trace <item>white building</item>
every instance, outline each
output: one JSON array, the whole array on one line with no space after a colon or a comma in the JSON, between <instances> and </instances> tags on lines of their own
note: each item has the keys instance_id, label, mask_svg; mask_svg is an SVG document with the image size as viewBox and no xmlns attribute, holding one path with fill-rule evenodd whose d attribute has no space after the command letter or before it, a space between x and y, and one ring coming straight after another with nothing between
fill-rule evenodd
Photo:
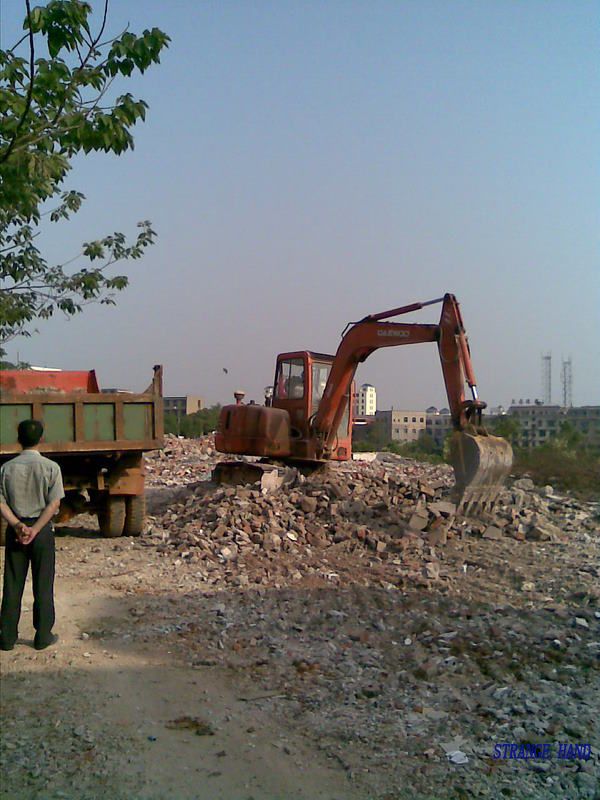
<instances>
[{"instance_id":1,"label":"white building","mask_svg":"<svg viewBox=\"0 0 600 800\"><path fill-rule=\"evenodd\" d=\"M376 395L376 388L370 384L363 384L358 391L356 395L356 416L374 416L377 410Z\"/></svg>"}]
</instances>

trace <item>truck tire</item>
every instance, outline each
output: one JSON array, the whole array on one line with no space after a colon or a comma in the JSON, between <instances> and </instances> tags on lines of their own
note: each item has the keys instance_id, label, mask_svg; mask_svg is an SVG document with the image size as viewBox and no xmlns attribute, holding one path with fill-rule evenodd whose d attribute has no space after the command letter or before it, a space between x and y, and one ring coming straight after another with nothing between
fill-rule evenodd
<instances>
[{"instance_id":1,"label":"truck tire","mask_svg":"<svg viewBox=\"0 0 600 800\"><path fill-rule=\"evenodd\" d=\"M123 533L124 536L139 536L143 531L146 514L146 499L144 494L140 495L134 495L126 497L126 512Z\"/></svg>"},{"instance_id":2,"label":"truck tire","mask_svg":"<svg viewBox=\"0 0 600 800\"><path fill-rule=\"evenodd\" d=\"M6 542L6 535L8 524L4 518L0 514L0 547L5 546Z\"/></svg>"},{"instance_id":3,"label":"truck tire","mask_svg":"<svg viewBox=\"0 0 600 800\"><path fill-rule=\"evenodd\" d=\"M100 530L103 536L107 538L112 538L122 536L124 526L126 513L125 498L120 496L109 496L104 499L103 507L98 513L98 519Z\"/></svg>"}]
</instances>

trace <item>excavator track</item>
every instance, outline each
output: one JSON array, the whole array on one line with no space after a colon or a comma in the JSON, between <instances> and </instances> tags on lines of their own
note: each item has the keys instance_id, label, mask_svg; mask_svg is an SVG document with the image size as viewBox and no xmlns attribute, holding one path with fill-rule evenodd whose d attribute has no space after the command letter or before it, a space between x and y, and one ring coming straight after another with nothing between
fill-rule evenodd
<instances>
[{"instance_id":1,"label":"excavator track","mask_svg":"<svg viewBox=\"0 0 600 800\"><path fill-rule=\"evenodd\" d=\"M270 475L273 472L278 473L277 465L260 462L250 462L238 460L240 461L225 461L217 463L213 469L211 478L216 484L237 485L260 483L264 476Z\"/></svg>"},{"instance_id":2,"label":"excavator track","mask_svg":"<svg viewBox=\"0 0 600 800\"><path fill-rule=\"evenodd\" d=\"M265 460L249 462L249 461L237 460L233 461L224 461L216 464L212 472L211 478L216 484L236 485L260 484L261 489L274 490L283 486L290 488L296 481L299 475L306 477L317 471L325 471L328 466L327 462L294 460L282 461Z\"/></svg>"}]
</instances>

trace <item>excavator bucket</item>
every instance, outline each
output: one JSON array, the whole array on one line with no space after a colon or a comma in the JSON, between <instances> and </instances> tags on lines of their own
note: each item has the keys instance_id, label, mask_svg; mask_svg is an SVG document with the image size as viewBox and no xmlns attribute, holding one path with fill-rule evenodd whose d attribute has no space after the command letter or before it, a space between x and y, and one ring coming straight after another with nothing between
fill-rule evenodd
<instances>
[{"instance_id":1,"label":"excavator bucket","mask_svg":"<svg viewBox=\"0 0 600 800\"><path fill-rule=\"evenodd\" d=\"M512 466L513 456L511 445L504 438L481 433L470 433L463 431L457 431L452 435L450 454L456 482L455 491L459 513L466 515L491 511L503 487L503 483Z\"/></svg>"}]
</instances>

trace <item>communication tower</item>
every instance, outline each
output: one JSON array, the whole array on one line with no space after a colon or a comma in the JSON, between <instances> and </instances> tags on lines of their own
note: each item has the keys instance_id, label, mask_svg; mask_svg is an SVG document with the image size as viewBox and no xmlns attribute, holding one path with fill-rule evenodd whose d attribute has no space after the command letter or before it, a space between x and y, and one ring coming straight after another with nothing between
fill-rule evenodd
<instances>
[{"instance_id":1,"label":"communication tower","mask_svg":"<svg viewBox=\"0 0 600 800\"><path fill-rule=\"evenodd\" d=\"M562 382L562 397L563 407L568 408L572 407L572 358L570 357L567 359L563 359L562 362L561 376Z\"/></svg>"},{"instance_id":2,"label":"communication tower","mask_svg":"<svg viewBox=\"0 0 600 800\"><path fill-rule=\"evenodd\" d=\"M542 389L543 401L545 405L551 405L551 387L552 383L551 376L551 363L552 357L551 353L542 354Z\"/></svg>"}]
</instances>

